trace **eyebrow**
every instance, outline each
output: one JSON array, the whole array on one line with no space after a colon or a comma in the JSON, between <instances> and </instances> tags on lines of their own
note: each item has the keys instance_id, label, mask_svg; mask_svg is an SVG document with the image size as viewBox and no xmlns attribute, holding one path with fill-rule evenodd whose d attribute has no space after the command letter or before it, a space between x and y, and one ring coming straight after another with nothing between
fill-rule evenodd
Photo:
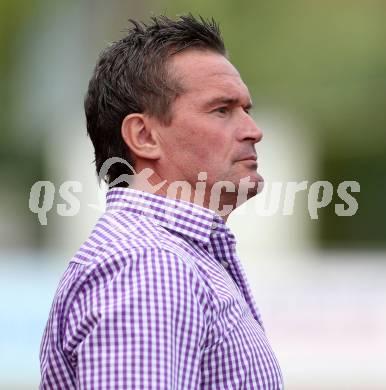
<instances>
[{"instance_id":1,"label":"eyebrow","mask_svg":"<svg viewBox=\"0 0 386 390\"><path fill-rule=\"evenodd\" d=\"M241 104L241 100L239 98L223 96L219 96L212 99L205 103L205 107L209 108L218 105L218 104L233 105ZM253 106L253 104L250 100L244 107L250 110Z\"/></svg>"}]
</instances>

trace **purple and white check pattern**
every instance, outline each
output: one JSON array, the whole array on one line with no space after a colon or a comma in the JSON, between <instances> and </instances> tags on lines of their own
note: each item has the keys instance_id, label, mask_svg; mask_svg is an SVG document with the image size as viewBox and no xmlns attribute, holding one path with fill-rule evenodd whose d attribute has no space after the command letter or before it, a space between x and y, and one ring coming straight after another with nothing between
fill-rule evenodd
<instances>
[{"instance_id":1,"label":"purple and white check pattern","mask_svg":"<svg viewBox=\"0 0 386 390\"><path fill-rule=\"evenodd\" d=\"M241 264L235 253L235 238L221 218L211 211L190 203L125 188L115 188L108 191L106 212L100 218L91 234L70 262L57 289L41 344L41 389L163 389L168 390L203 389L268 389L277 390L283 388L280 368L265 335L261 319Z\"/></svg>"}]
</instances>

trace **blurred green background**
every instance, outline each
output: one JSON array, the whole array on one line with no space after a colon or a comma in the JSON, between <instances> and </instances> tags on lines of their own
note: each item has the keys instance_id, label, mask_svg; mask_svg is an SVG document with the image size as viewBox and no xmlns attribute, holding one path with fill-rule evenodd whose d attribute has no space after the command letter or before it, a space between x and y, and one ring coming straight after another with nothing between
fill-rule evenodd
<instances>
[{"instance_id":1,"label":"blurred green background","mask_svg":"<svg viewBox=\"0 0 386 390\"><path fill-rule=\"evenodd\" d=\"M171 16L190 11L205 16L213 16L219 21L232 61L240 71L251 92L256 107L277 107L307 123L306 129L290 129L292 138L301 142L304 130L317 140L318 161L317 178L335 183L345 180L357 180L361 186L358 214L351 218L338 218L330 207L323 211L316 227L318 245L323 248L340 247L377 248L386 246L385 209L382 202L386 197L386 71L386 3L382 1L290 1L247 1L195 2L171 1L160 4L120 2L83 1L63 3L39 0L10 2L1 0L0 70L1 90L1 160L0 169L3 180L2 204L9 202L16 206L2 211L3 220L1 240L3 245L41 245L44 232L35 221L35 216L29 212L25 200L31 186L38 178L47 177L43 147L47 133L55 133L69 114L79 116L88 78L98 52L109 42L122 36L128 17L139 17L145 20L153 13L163 12ZM15 237L9 229L9 224L27 233ZM61 80L63 73L68 80Z\"/></svg>"},{"instance_id":2,"label":"blurred green background","mask_svg":"<svg viewBox=\"0 0 386 390\"><path fill-rule=\"evenodd\" d=\"M61 199L56 192L54 207L48 214L48 226L41 226L27 205L31 187L37 180L51 180L57 188L64 180L80 180L84 187L80 197L82 204L95 203L96 184L91 146L87 140L83 112L83 97L98 54L108 43L122 37L129 17L147 20L151 15L162 13L172 17L188 12L214 18L219 22L230 57L248 86L256 108L254 115L264 132L264 141L272 145L265 150L267 180L329 180L335 187L344 180L358 181L362 191L354 195L360 206L353 217L337 217L332 206L321 209L319 219L311 221L305 209L306 195L300 193L294 215L275 219L265 248L277 261L271 275L279 275L287 257L295 274L304 269L300 258L306 262L338 264L336 271L340 275L350 275L350 262L355 257L355 272L344 290L345 298L353 297L360 276L367 275L367 298L362 304L378 302L370 319L386 321L378 312L385 308L384 279L373 278L385 275L386 223L386 46L386 1L379 1L242 1L178 1L146 2L88 0L63 2L42 0L18 1L0 0L0 171L2 182L0 197L0 266L2 270L1 299L7 301L2 312L2 343L13 357L3 358L9 373L0 382L0 387L31 388L38 382L37 348L57 281L71 255L86 237L98 214L89 208L71 219L58 216L54 209ZM254 258L259 237L255 237L255 247L247 245L248 232L243 230L247 216L233 223L240 238L242 254ZM290 389L309 388L308 376L288 367ZM345 376L331 376L331 381L312 388L345 388ZM386 377L371 373L371 363L367 361L368 376L375 380L357 388L376 388ZM276 302L276 312L267 308L267 322L274 324L285 301ZM280 351L282 337L274 331L278 353L286 363L290 359L289 349ZM279 296L266 294L258 287L253 288L267 306ZM292 293L297 289L290 282L285 294L301 299L305 295ZM27 368L25 382L18 377L18 361ZM278 276L264 287L273 294L279 280ZM355 320L361 316L362 305L351 308ZM258 273L260 265L245 263L248 271ZM16 338L22 333L27 341L14 348ZM386 338L383 332L373 344L384 345ZM29 338L26 326L29 319L35 324ZM264 281L254 274L250 277L253 285ZM291 231L305 231L294 240ZM284 140L280 149L272 140ZM287 174L279 174L282 167L287 167ZM22 316L23 306L31 316ZM22 362L23 344L27 351ZM328 339L330 330L321 333ZM338 201L335 191L332 205ZM337 283L336 287L342 292L342 284ZM341 307L347 307L343 298Z\"/></svg>"}]
</instances>

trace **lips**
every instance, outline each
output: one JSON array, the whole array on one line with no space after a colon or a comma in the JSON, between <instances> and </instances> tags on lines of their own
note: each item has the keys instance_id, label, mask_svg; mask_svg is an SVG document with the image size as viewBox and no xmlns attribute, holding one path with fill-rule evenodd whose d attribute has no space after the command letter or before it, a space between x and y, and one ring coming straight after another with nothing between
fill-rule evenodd
<instances>
[{"instance_id":1,"label":"lips","mask_svg":"<svg viewBox=\"0 0 386 390\"><path fill-rule=\"evenodd\" d=\"M239 160L240 161L246 161L250 160L253 161L257 161L257 156L255 155L251 155L247 156Z\"/></svg>"}]
</instances>

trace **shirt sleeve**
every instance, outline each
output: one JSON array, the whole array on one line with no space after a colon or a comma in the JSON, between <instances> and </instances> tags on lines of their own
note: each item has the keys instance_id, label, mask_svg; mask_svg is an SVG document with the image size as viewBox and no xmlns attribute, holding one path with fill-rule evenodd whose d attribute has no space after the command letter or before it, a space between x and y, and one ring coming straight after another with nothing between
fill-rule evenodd
<instances>
[{"instance_id":1,"label":"shirt sleeve","mask_svg":"<svg viewBox=\"0 0 386 390\"><path fill-rule=\"evenodd\" d=\"M130 253L123 268L116 270L121 259L118 258L101 268L89 282L73 311L74 315L82 318L72 319L73 327L77 322L77 333L83 338L76 348L77 362L77 389L155 389L159 390L188 389L200 389L200 364L207 328L207 321L205 312L206 296L204 288L192 266L174 254L157 248L150 248L145 250ZM80 315L82 306L85 314Z\"/></svg>"}]
</instances>

